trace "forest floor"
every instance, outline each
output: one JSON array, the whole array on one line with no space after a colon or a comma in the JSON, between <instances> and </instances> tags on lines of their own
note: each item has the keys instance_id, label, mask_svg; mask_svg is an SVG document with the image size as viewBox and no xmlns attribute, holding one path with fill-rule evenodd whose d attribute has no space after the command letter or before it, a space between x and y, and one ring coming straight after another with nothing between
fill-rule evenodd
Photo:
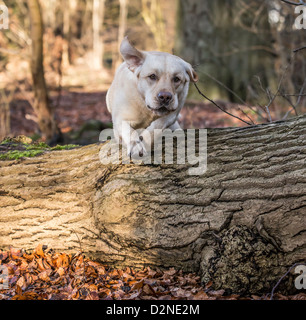
<instances>
[{"instance_id":1,"label":"forest floor","mask_svg":"<svg viewBox=\"0 0 306 320\"><path fill-rule=\"evenodd\" d=\"M233 293L229 294L222 290L213 290L211 281L205 284L201 284L200 277L195 274L187 273L171 268L167 270L154 270L149 267L139 270L134 270L131 266L124 269L116 269L99 262L88 259L80 252L70 254L54 251L39 244L36 249L30 252L24 250L13 248L7 251L0 251L0 264L2 270L6 269L8 274L7 289L0 289L0 300L271 300L306 300L306 294L302 292L294 295L282 295L276 291L271 298L271 293L256 295L241 295Z\"/></svg>"}]
</instances>

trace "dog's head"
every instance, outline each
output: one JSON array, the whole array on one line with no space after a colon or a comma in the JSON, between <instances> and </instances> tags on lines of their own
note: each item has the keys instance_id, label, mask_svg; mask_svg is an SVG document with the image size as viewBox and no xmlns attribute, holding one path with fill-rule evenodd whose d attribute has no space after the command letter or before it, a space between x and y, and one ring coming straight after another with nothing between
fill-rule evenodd
<instances>
[{"instance_id":1,"label":"dog's head","mask_svg":"<svg viewBox=\"0 0 306 320\"><path fill-rule=\"evenodd\" d=\"M122 42L120 49L121 54L129 69L137 75L138 83L138 90L144 99L147 107L158 116L162 116L181 108L187 95L190 81L195 82L198 80L198 76L189 63L178 57L165 52L152 52L140 51L131 45L126 37Z\"/></svg>"}]
</instances>

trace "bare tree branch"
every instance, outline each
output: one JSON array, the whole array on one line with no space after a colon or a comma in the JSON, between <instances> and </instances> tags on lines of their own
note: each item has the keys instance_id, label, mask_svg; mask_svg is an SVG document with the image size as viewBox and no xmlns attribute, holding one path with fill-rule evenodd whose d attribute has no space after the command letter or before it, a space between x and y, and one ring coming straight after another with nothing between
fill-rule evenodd
<instances>
[{"instance_id":1,"label":"bare tree branch","mask_svg":"<svg viewBox=\"0 0 306 320\"><path fill-rule=\"evenodd\" d=\"M284 121L293 109L294 110L297 117L298 115L297 108L300 103L302 96L304 96L304 94L303 94L306 84L306 78L305 78L302 86L298 95L298 97L297 101L295 105L293 104L290 98L290 96L282 95L281 96L287 101L291 104L292 108L289 110L288 110L286 114L283 118Z\"/></svg>"},{"instance_id":2,"label":"bare tree branch","mask_svg":"<svg viewBox=\"0 0 306 320\"><path fill-rule=\"evenodd\" d=\"M304 46L299 48L298 48L294 50L293 49L293 53L295 53L304 49L306 49L306 46Z\"/></svg>"},{"instance_id":3,"label":"bare tree branch","mask_svg":"<svg viewBox=\"0 0 306 320\"><path fill-rule=\"evenodd\" d=\"M214 101L212 100L202 93L196 84L195 82L194 84L199 94L216 106L216 107L225 113L245 123L249 125L251 125L253 124L249 122L244 120L239 117L232 114L225 110L221 107Z\"/></svg>"},{"instance_id":4,"label":"bare tree branch","mask_svg":"<svg viewBox=\"0 0 306 320\"><path fill-rule=\"evenodd\" d=\"M204 71L201 71L199 72L204 74L211 79L217 83L225 89L232 94L244 105L245 105L254 112L260 115L257 111L258 110L254 110L250 105L248 105L246 101L245 101L237 94L232 90L226 86L226 85L209 74ZM255 123L240 107L238 107L241 112L253 123L251 124L255 124Z\"/></svg>"}]
</instances>

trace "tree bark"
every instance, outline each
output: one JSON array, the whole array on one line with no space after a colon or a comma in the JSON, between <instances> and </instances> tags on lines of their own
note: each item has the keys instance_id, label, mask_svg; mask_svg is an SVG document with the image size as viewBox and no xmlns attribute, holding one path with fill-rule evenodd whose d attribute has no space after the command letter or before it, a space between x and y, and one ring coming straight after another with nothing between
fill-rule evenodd
<instances>
[{"instance_id":1,"label":"tree bark","mask_svg":"<svg viewBox=\"0 0 306 320\"><path fill-rule=\"evenodd\" d=\"M55 121L54 115L49 103L47 88L44 75L43 58L43 24L40 6L38 0L27 0L30 15L31 23L32 54L31 55L31 68L33 83L33 88L35 97L35 101L33 106L38 118L38 124L42 134L43 138L45 138L48 143L51 143L59 138L60 132Z\"/></svg>"},{"instance_id":2,"label":"tree bark","mask_svg":"<svg viewBox=\"0 0 306 320\"><path fill-rule=\"evenodd\" d=\"M231 290L236 293L252 293L267 292L293 263L305 261L306 255L306 115L288 121L243 128L209 129L207 141L208 149L208 169L203 176L189 176L187 170L189 165L128 165L116 164L102 165L99 160L100 143L68 151L53 151L37 157L16 161L2 161L0 169L0 248L16 247L33 248L40 243L57 250L74 251L81 250L90 257L101 260L111 266L156 267L173 267L200 273L204 281L213 280L214 287ZM295 288L291 281L284 289L289 291Z\"/></svg>"}]
</instances>

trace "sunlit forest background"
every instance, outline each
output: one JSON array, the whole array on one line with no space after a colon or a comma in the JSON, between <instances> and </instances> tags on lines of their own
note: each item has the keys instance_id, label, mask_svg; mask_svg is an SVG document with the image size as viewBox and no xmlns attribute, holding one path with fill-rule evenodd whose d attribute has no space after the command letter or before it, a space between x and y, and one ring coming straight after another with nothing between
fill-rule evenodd
<instances>
[{"instance_id":1,"label":"sunlit forest background","mask_svg":"<svg viewBox=\"0 0 306 320\"><path fill-rule=\"evenodd\" d=\"M98 141L100 129L111 126L111 117L106 108L105 99L106 92L113 78L115 70L122 61L118 50L121 41L126 34L136 47L142 50L157 50L169 52L180 56L193 65L200 77L198 88L208 97L214 100L219 107L204 99L195 87L191 86L187 103L182 112L181 125L185 128L200 128L234 126L242 126L286 119L303 114L306 108L306 49L306 30L295 25L298 14L294 13L295 6L280 0L114 0L0 0L0 5L5 3L9 13L9 29L0 29L0 138L24 134L35 140L58 141L85 144Z\"/></svg>"}]
</instances>

